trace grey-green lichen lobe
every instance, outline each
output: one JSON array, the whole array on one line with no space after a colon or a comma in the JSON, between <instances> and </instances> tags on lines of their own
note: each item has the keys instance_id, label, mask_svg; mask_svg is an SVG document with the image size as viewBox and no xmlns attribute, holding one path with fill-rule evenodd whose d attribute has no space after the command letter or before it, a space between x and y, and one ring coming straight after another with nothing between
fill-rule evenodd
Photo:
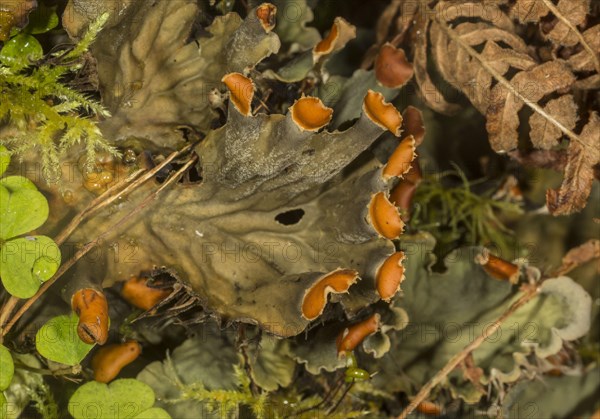
<instances>
[{"instance_id":1,"label":"grey-green lichen lobe","mask_svg":"<svg viewBox=\"0 0 600 419\"><path fill-rule=\"evenodd\" d=\"M217 17L207 29L208 35L197 39L189 39L199 11L196 1L173 1L169 0L149 1L132 0L128 2L71 2L73 18L64 22L66 27L75 34L100 12L111 12L111 19L92 48L97 64L98 78L103 101L113 116L101 124L102 131L109 139L118 140L131 136L146 138L158 146L175 148L181 144L181 127L189 127L206 133L217 115L208 98L212 90L222 88L221 79L226 73L248 71L264 58L278 51L280 45L278 37L262 27L255 13L250 12L244 21L235 13Z\"/></svg>"},{"instance_id":2,"label":"grey-green lichen lobe","mask_svg":"<svg viewBox=\"0 0 600 419\"><path fill-rule=\"evenodd\" d=\"M196 2L159 0L150 2L133 1L102 33L94 49L102 95L113 116L100 124L104 135L118 142L134 136L155 149L175 148L184 142L179 127L186 126L207 135L196 148L202 180L195 184L178 184L164 191L159 202L136 215L107 236L101 260L81 261L73 274L97 277L108 285L154 267L165 267L191 286L206 310L225 320L250 322L280 336L298 335L309 323L301 314L301 304L307 289L324 275L339 268L356 270L361 278L348 294L334 297L349 317L380 299L375 290L375 278L379 265L396 250L392 242L379 236L368 221L367 208L373 195L393 186L381 177L381 164L365 150L385 131L364 114L345 132L307 132L287 114L243 116L230 102L225 125L216 130L209 129L215 114L204 94L216 87L222 90L221 77L230 72L244 73L280 47L276 33L265 30L252 11L243 20L234 12L215 19L207 29L210 36L187 42L197 11ZM72 239L83 243L139 204L155 185L149 183L106 212L91 219ZM117 257L106 249L118 242L137 243L132 258ZM280 222L282 216L293 211L301 215L290 222Z\"/></svg>"},{"instance_id":3,"label":"grey-green lichen lobe","mask_svg":"<svg viewBox=\"0 0 600 419\"><path fill-rule=\"evenodd\" d=\"M328 133L328 141L323 140L322 134L310 134L307 139L299 130L298 137L289 135L289 131L275 129L276 125L289 123L279 115L264 116L233 118L221 129L213 132L196 148L203 170L203 183L176 187L164 194L159 204L125 226L127 238L139 238L135 264L109 258L100 266L79 266L82 275L102 275L113 280L125 279L153 266L164 266L176 272L181 279L191 284L207 309L226 319L255 323L276 334L286 336L299 334L309 323L302 317L301 304L306 290L320 277L340 267L355 269L362 274L356 291L342 300L350 313L378 300L374 287L376 269L395 250L391 241L379 237L366 220L366 209L372 194L386 187L381 178L381 165L373 160L357 161L348 173L342 173L352 157L336 160L337 142L345 139L358 156L383 130L371 122L372 133L356 124L357 137L343 133ZM234 131L245 132L246 125L254 125L258 120L263 126L257 133L286 133L286 137L248 136L247 150L265 149L260 142L273 140L289 153L289 163L299 166L317 164L330 158L338 163L336 173L325 172L324 176L304 179L295 175L285 176L285 165L272 172L264 172L264 165L244 167L246 157L241 148L235 148L240 154L223 152L214 153L214 149L240 138L226 134ZM309 161L302 161L302 147L291 148L289 144L308 143L319 138L322 144ZM302 210L301 218L287 225L276 220L279 215L294 210ZM244 177L230 179L220 170L224 167L244 168ZM107 214L104 220L100 216L91 230L99 227L115 214ZM135 205L138 199L132 198L122 209ZM87 228L81 232L81 240L90 232ZM269 185L276 181L274 190Z\"/></svg>"}]
</instances>

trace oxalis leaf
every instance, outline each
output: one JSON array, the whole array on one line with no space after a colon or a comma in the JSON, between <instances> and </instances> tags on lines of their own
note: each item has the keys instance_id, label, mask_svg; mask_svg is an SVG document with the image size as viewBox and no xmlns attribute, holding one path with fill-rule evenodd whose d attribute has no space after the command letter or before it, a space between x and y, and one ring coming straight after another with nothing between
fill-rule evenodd
<instances>
[{"instance_id":1,"label":"oxalis leaf","mask_svg":"<svg viewBox=\"0 0 600 419\"><path fill-rule=\"evenodd\" d=\"M57 270L61 262L61 251L51 238L44 236L29 236L22 238L14 239L4 242L0 250L0 275L4 286L11 295L20 298L30 298L37 292L43 282L51 278Z\"/></svg>"},{"instance_id":2,"label":"oxalis leaf","mask_svg":"<svg viewBox=\"0 0 600 419\"><path fill-rule=\"evenodd\" d=\"M0 344L0 391L7 389L13 377L14 373L14 366L12 357L9 350L4 346Z\"/></svg>"},{"instance_id":3,"label":"oxalis leaf","mask_svg":"<svg viewBox=\"0 0 600 419\"><path fill-rule=\"evenodd\" d=\"M7 404L7 400L3 392L0 392L0 417L4 418L6 416L7 412L7 408L8 408Z\"/></svg>"},{"instance_id":4,"label":"oxalis leaf","mask_svg":"<svg viewBox=\"0 0 600 419\"><path fill-rule=\"evenodd\" d=\"M0 51L0 61L7 66L19 69L28 66L31 61L40 60L43 56L43 49L38 40L30 34L21 33L9 40Z\"/></svg>"},{"instance_id":5,"label":"oxalis leaf","mask_svg":"<svg viewBox=\"0 0 600 419\"><path fill-rule=\"evenodd\" d=\"M79 337L77 333L78 318L76 314L72 314L59 316L52 318L43 326L39 330L36 335L36 348L39 353L49 360L67 365L76 365L80 363L94 346L83 342Z\"/></svg>"},{"instance_id":6,"label":"oxalis leaf","mask_svg":"<svg viewBox=\"0 0 600 419\"><path fill-rule=\"evenodd\" d=\"M46 221L49 211L48 203L45 197L39 192L34 184L26 178L19 176L10 176L0 180L0 239L5 240L26 233L39 227Z\"/></svg>"},{"instance_id":7,"label":"oxalis leaf","mask_svg":"<svg viewBox=\"0 0 600 419\"><path fill-rule=\"evenodd\" d=\"M13 354L14 360L25 367L16 369L10 385L4 392L0 392L0 418L5 419L17 419L23 417L22 413L29 404L32 399L32 395L41 390L44 386L44 379L42 375L36 372L29 371L29 368L34 369L39 369L43 367L34 354ZM4 407L2 404L4 396Z\"/></svg>"},{"instance_id":8,"label":"oxalis leaf","mask_svg":"<svg viewBox=\"0 0 600 419\"><path fill-rule=\"evenodd\" d=\"M551 189L547 191L547 205L550 212L554 215L567 215L579 211L585 207L587 199L591 192L595 176L594 167L600 163L600 129L600 119L597 113L593 112L590 116L589 121L584 127L580 137L586 145L574 140L570 141L567 153L568 158L563 181L560 187L555 190Z\"/></svg>"},{"instance_id":9,"label":"oxalis leaf","mask_svg":"<svg viewBox=\"0 0 600 419\"><path fill-rule=\"evenodd\" d=\"M7 168L10 163L10 155L7 149L2 145L0 145L0 176L5 172Z\"/></svg>"},{"instance_id":10,"label":"oxalis leaf","mask_svg":"<svg viewBox=\"0 0 600 419\"><path fill-rule=\"evenodd\" d=\"M164 409L152 407L155 401L155 395L151 387L135 379L118 379L108 385L94 381L85 384L78 388L69 401L68 412L76 419L107 418L126 419L167 419L171 417Z\"/></svg>"}]
</instances>

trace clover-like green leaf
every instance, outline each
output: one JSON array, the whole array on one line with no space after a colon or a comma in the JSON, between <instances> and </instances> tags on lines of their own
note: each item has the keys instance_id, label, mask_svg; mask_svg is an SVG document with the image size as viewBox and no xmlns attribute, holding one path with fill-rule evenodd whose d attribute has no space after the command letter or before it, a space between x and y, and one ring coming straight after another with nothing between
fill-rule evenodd
<instances>
[{"instance_id":1,"label":"clover-like green leaf","mask_svg":"<svg viewBox=\"0 0 600 419\"><path fill-rule=\"evenodd\" d=\"M75 419L109 418L127 419L131 418L148 419L162 419L170 418L169 414L161 408L154 408L155 394L151 387L144 383L135 379L118 379L108 385L94 381L85 384L78 388L69 400L68 411Z\"/></svg>"},{"instance_id":2,"label":"clover-like green leaf","mask_svg":"<svg viewBox=\"0 0 600 419\"><path fill-rule=\"evenodd\" d=\"M57 270L61 262L61 255L60 250L56 244L51 238L44 236L29 236L22 238L12 239L3 243L0 249L0 275L3 285L10 294L19 298L30 298L37 292L42 283L51 278Z\"/></svg>"},{"instance_id":3,"label":"clover-like green leaf","mask_svg":"<svg viewBox=\"0 0 600 419\"><path fill-rule=\"evenodd\" d=\"M5 172L11 160L10 155L7 149L2 145L0 145L0 176Z\"/></svg>"},{"instance_id":4,"label":"clover-like green leaf","mask_svg":"<svg viewBox=\"0 0 600 419\"><path fill-rule=\"evenodd\" d=\"M43 50L41 45L37 39L31 35L23 33L20 33L9 40L0 51L0 61L5 65L16 68L25 68L31 61L40 60L43 56Z\"/></svg>"},{"instance_id":5,"label":"clover-like green leaf","mask_svg":"<svg viewBox=\"0 0 600 419\"><path fill-rule=\"evenodd\" d=\"M6 416L7 412L7 400L3 392L0 391L0 417L4 418Z\"/></svg>"},{"instance_id":6,"label":"clover-like green leaf","mask_svg":"<svg viewBox=\"0 0 600 419\"><path fill-rule=\"evenodd\" d=\"M44 195L40 193L32 182L25 178L20 176L10 176L0 180L0 239L6 240L31 231L39 227L48 219L49 209L48 203Z\"/></svg>"},{"instance_id":7,"label":"clover-like green leaf","mask_svg":"<svg viewBox=\"0 0 600 419\"><path fill-rule=\"evenodd\" d=\"M52 318L40 328L36 335L36 347L38 352L47 359L67 365L76 365L80 363L94 346L83 342L79 337L77 333L78 317L73 313L69 315L63 315Z\"/></svg>"},{"instance_id":8,"label":"clover-like green leaf","mask_svg":"<svg viewBox=\"0 0 600 419\"><path fill-rule=\"evenodd\" d=\"M12 357L9 350L4 346L0 344L0 392L4 390L9 386L14 374L14 365Z\"/></svg>"},{"instance_id":9,"label":"clover-like green leaf","mask_svg":"<svg viewBox=\"0 0 600 419\"><path fill-rule=\"evenodd\" d=\"M3 407L2 402L2 392L0 392L0 418L5 419L17 419L26 416L21 414L27 407L35 394L40 394L44 392L44 377L38 372L33 372L43 367L35 355L31 354L22 354L12 353L14 362L24 367L15 369L13 378L9 387L3 393L5 403Z\"/></svg>"},{"instance_id":10,"label":"clover-like green leaf","mask_svg":"<svg viewBox=\"0 0 600 419\"><path fill-rule=\"evenodd\" d=\"M32 181L25 177L19 176L9 176L4 178L0 179L0 184L6 188L10 191L17 191L22 189L29 190L38 191L37 187Z\"/></svg>"},{"instance_id":11,"label":"clover-like green leaf","mask_svg":"<svg viewBox=\"0 0 600 419\"><path fill-rule=\"evenodd\" d=\"M33 265L32 270L33 277L43 282L49 280L56 272L61 263L55 259L48 256L43 256L36 260ZM40 237L39 235L35 237Z\"/></svg>"},{"instance_id":12,"label":"clover-like green leaf","mask_svg":"<svg viewBox=\"0 0 600 419\"><path fill-rule=\"evenodd\" d=\"M157 407L153 407L151 408L146 410L142 412L141 412L132 419L171 419L171 417L168 412L161 408Z\"/></svg>"}]
</instances>

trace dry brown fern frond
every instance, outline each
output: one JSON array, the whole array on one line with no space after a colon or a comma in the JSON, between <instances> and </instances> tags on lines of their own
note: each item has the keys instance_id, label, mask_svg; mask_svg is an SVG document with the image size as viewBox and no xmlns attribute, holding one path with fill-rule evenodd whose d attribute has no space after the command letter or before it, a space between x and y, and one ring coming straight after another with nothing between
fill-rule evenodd
<instances>
[{"instance_id":1,"label":"dry brown fern frond","mask_svg":"<svg viewBox=\"0 0 600 419\"><path fill-rule=\"evenodd\" d=\"M600 25L587 27L588 17L590 12L591 0L559 0L556 4L550 0L517 0L511 11L511 15L523 23L537 23L543 37L552 43L554 57L565 55L569 64L574 71L596 71L596 81L600 82L597 76L600 71ZM561 51L561 47L570 48L565 51Z\"/></svg>"},{"instance_id":2,"label":"dry brown fern frond","mask_svg":"<svg viewBox=\"0 0 600 419\"><path fill-rule=\"evenodd\" d=\"M558 215L568 214L574 210L584 207L591 190L595 174L595 168L600 160L600 119L595 111L591 116L589 121L584 128L580 136L584 141L570 141L567 155L568 159L565 169L563 182L558 190L548 190L546 195L547 205L551 213ZM586 144L592 144L588 147Z\"/></svg>"},{"instance_id":3,"label":"dry brown fern frond","mask_svg":"<svg viewBox=\"0 0 600 419\"><path fill-rule=\"evenodd\" d=\"M416 80L425 103L437 112L452 114L461 109L459 105L449 100L440 78L464 95L486 118L490 144L495 151L503 153L518 149L522 125L527 121L530 142L535 149L548 150L560 147L562 138L569 138L568 164L565 168L565 180L558 191L548 191L547 202L551 214L561 215L579 211L584 207L591 190L594 177L594 168L600 161L600 137L596 115L578 108L575 98L576 90L593 88L598 79L597 26L585 29L590 5L590 0L559 1L556 5L549 0L521 0L516 2L498 1L439 1L434 4L419 2L420 10L415 13L413 2L409 8L408 2L394 2L390 7L390 13L398 10L396 41L406 36L406 15L411 17L410 42L414 46L413 55ZM522 23L538 22L538 42L533 44ZM386 19L379 28L380 33L386 32L392 19L386 14Z\"/></svg>"}]
</instances>

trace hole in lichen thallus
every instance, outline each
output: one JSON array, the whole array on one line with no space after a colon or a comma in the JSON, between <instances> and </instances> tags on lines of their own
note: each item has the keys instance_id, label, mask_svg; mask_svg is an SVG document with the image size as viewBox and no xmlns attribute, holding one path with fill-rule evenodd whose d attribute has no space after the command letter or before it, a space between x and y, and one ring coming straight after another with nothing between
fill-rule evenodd
<instances>
[{"instance_id":1,"label":"hole in lichen thallus","mask_svg":"<svg viewBox=\"0 0 600 419\"><path fill-rule=\"evenodd\" d=\"M291 210L278 214L274 219L281 224L286 225L292 225L297 224L301 220L305 213L303 209L295 209Z\"/></svg>"}]
</instances>

